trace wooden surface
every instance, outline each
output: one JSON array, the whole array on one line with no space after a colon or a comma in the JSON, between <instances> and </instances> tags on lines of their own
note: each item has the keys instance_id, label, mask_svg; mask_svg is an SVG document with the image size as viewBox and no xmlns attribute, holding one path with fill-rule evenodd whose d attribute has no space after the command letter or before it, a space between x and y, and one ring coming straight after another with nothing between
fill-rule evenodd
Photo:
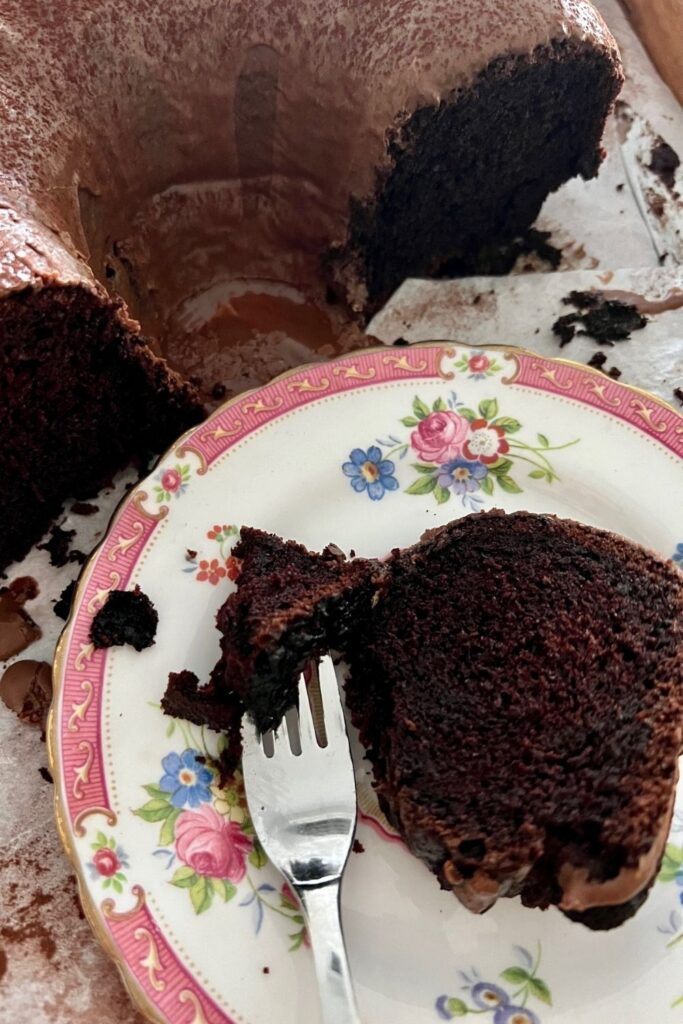
<instances>
[{"instance_id":1,"label":"wooden surface","mask_svg":"<svg viewBox=\"0 0 683 1024\"><path fill-rule=\"evenodd\" d=\"M647 48L662 77L666 81L681 103L683 103L683 0L622 0L623 5L631 18L643 42Z\"/></svg>"}]
</instances>

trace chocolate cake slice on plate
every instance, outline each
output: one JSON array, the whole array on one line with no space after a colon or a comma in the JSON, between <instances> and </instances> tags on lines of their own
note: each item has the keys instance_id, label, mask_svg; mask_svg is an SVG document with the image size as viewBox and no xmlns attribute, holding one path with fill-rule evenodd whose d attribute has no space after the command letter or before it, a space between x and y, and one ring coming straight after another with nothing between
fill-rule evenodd
<instances>
[{"instance_id":1,"label":"chocolate cake slice on plate","mask_svg":"<svg viewBox=\"0 0 683 1024\"><path fill-rule=\"evenodd\" d=\"M339 550L331 546L318 555L300 545L246 526L232 555L240 562L239 586L219 611L216 624L222 635L222 658L214 670L209 687L199 688L195 676L195 693L188 673L173 674L163 702L164 711L223 730L226 726L206 704L247 706L262 732L274 727L296 699L297 679L307 662L331 647L342 649L359 622L370 611L379 564L369 560L347 561Z\"/></svg>"},{"instance_id":2,"label":"chocolate cake slice on plate","mask_svg":"<svg viewBox=\"0 0 683 1024\"><path fill-rule=\"evenodd\" d=\"M256 530L245 530L235 554L243 560L238 587L218 614L224 656L213 677L217 700L240 701L262 729L271 726L294 700L293 677L307 658L328 647L342 649L351 670L345 697L373 766L380 804L409 847L472 912L484 912L500 897L519 895L527 907L559 906L566 915L596 929L615 927L636 912L656 876L670 824L683 736L683 576L670 564L623 538L571 521L523 512L507 515L497 511L468 516L429 533L414 547L392 553L387 562L348 561L329 549L320 556Z\"/></svg>"}]
</instances>

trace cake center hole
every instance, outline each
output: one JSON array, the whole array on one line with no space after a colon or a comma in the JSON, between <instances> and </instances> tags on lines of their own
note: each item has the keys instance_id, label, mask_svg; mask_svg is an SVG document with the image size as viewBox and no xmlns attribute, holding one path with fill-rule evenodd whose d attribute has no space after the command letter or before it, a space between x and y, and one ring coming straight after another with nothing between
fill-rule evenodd
<instances>
[{"instance_id":1,"label":"cake center hole","mask_svg":"<svg viewBox=\"0 0 683 1024\"><path fill-rule=\"evenodd\" d=\"M290 286L268 281L233 281L212 288L185 301L167 316L159 333L160 352L172 367L195 382L208 402L217 401L264 382L276 375L304 363L328 358L340 352L340 337L344 327L340 310L306 298Z\"/></svg>"}]
</instances>

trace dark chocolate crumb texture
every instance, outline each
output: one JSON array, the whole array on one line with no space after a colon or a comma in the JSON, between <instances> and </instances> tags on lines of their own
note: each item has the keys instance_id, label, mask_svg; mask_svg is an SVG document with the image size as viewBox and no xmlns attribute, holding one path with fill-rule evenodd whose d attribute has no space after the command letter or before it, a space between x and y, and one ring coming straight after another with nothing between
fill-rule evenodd
<instances>
[{"instance_id":1,"label":"dark chocolate crumb texture","mask_svg":"<svg viewBox=\"0 0 683 1024\"><path fill-rule=\"evenodd\" d=\"M631 904L655 877L669 827L681 741L683 702L683 580L674 568L625 540L575 523L524 513L508 516L493 513L459 520L390 560L387 585L355 652L350 651L351 679L346 696L375 767L381 804L412 850L474 911L486 910L499 896L520 894L525 905L545 907L552 903L601 927L617 925L636 908ZM468 600L451 599L453 573L467 565ZM589 912L605 909L599 923Z\"/></svg>"},{"instance_id":2,"label":"dark chocolate crumb texture","mask_svg":"<svg viewBox=\"0 0 683 1024\"><path fill-rule=\"evenodd\" d=\"M96 648L105 648L113 646L128 644L140 651L154 644L158 620L158 615L152 601L136 585L132 591L123 591L115 590L110 592L104 605L96 614L91 625L90 638Z\"/></svg>"},{"instance_id":3,"label":"dark chocolate crumb texture","mask_svg":"<svg viewBox=\"0 0 683 1024\"><path fill-rule=\"evenodd\" d=\"M573 291L562 300L564 304L574 306L580 311L563 315L556 320L551 329L560 340L560 347L565 347L577 334L589 336L599 344L610 346L617 342L629 339L632 331L644 329L648 322L647 318L632 304L615 299L606 299L601 292L583 292Z\"/></svg>"}]
</instances>

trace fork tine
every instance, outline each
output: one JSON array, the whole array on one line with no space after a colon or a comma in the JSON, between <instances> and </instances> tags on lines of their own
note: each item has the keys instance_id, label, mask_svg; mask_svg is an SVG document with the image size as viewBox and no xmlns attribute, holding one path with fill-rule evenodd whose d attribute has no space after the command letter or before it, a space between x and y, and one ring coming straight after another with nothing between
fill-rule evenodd
<instances>
[{"instance_id":1,"label":"fork tine","mask_svg":"<svg viewBox=\"0 0 683 1024\"><path fill-rule=\"evenodd\" d=\"M273 732L273 741L274 751L273 756L276 757L284 751L288 753L292 754L292 749L287 722L284 716L277 727Z\"/></svg>"},{"instance_id":2,"label":"fork tine","mask_svg":"<svg viewBox=\"0 0 683 1024\"><path fill-rule=\"evenodd\" d=\"M329 740L336 736L346 735L346 727L340 692L335 670L331 657L327 655L321 659L319 667L319 677L321 698L322 702L326 734Z\"/></svg>"},{"instance_id":3,"label":"fork tine","mask_svg":"<svg viewBox=\"0 0 683 1024\"><path fill-rule=\"evenodd\" d=\"M308 695L308 691L304 674L302 673L299 680L298 695L299 731L301 743L302 753L307 749L317 744L317 739Z\"/></svg>"},{"instance_id":4,"label":"fork tine","mask_svg":"<svg viewBox=\"0 0 683 1024\"><path fill-rule=\"evenodd\" d=\"M243 754L243 760L260 761L266 757L263 747L260 734L247 714L243 714L241 728Z\"/></svg>"}]
</instances>

